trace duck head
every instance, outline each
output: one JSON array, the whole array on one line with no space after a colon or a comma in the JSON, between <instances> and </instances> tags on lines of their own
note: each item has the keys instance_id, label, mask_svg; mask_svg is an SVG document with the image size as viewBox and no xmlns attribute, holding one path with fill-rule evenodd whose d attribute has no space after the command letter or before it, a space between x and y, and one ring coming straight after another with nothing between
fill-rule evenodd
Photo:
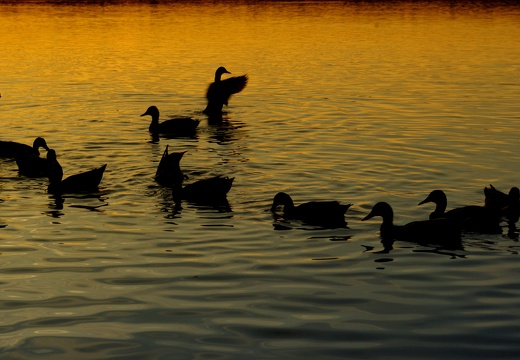
<instances>
[{"instance_id":1,"label":"duck head","mask_svg":"<svg viewBox=\"0 0 520 360\"><path fill-rule=\"evenodd\" d=\"M215 82L216 82L220 81L221 77L221 75L227 73L227 74L231 74L226 68L221 66L216 70L215 77Z\"/></svg>"},{"instance_id":2,"label":"duck head","mask_svg":"<svg viewBox=\"0 0 520 360\"><path fill-rule=\"evenodd\" d=\"M372 218L376 216L379 216L383 218L383 222L387 222L392 223L393 221L393 211L391 207L388 203L384 202L378 202L378 203L374 205L370 213L361 220L365 221Z\"/></svg>"},{"instance_id":3,"label":"duck head","mask_svg":"<svg viewBox=\"0 0 520 360\"><path fill-rule=\"evenodd\" d=\"M144 116L148 115L152 116L152 119L159 118L159 111L157 107L155 106L150 106L146 111L146 112L139 116Z\"/></svg>"},{"instance_id":4,"label":"duck head","mask_svg":"<svg viewBox=\"0 0 520 360\"><path fill-rule=\"evenodd\" d=\"M48 161L57 161L57 158L56 153L54 149L48 149L47 152L47 157L46 157Z\"/></svg>"},{"instance_id":5,"label":"duck head","mask_svg":"<svg viewBox=\"0 0 520 360\"><path fill-rule=\"evenodd\" d=\"M49 149L44 138L40 137L38 137L34 140L33 144L33 148L35 152L39 155L40 154L38 149L41 147L48 151Z\"/></svg>"},{"instance_id":6,"label":"duck head","mask_svg":"<svg viewBox=\"0 0 520 360\"><path fill-rule=\"evenodd\" d=\"M272 212L274 212L278 206L283 205L284 207L284 212L286 211L294 208L294 204L292 198L287 194L283 192L280 192L275 195L271 209Z\"/></svg>"}]
</instances>

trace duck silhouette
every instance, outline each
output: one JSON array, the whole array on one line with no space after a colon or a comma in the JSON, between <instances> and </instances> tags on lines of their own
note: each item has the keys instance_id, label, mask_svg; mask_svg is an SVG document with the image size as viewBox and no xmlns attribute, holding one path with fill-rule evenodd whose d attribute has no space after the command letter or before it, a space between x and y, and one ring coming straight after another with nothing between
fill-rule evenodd
<instances>
[{"instance_id":1,"label":"duck silhouette","mask_svg":"<svg viewBox=\"0 0 520 360\"><path fill-rule=\"evenodd\" d=\"M159 121L160 112L156 106L151 106L140 116L151 116L152 120L149 126L149 132L153 134L159 134L182 135L190 136L194 135L197 128L201 120L196 120L190 117L178 117L167 120L161 123Z\"/></svg>"},{"instance_id":2,"label":"duck silhouette","mask_svg":"<svg viewBox=\"0 0 520 360\"><path fill-rule=\"evenodd\" d=\"M38 156L34 154L24 154L16 157L16 163L18 167L19 173L21 175L34 178L39 177L48 177L48 159Z\"/></svg>"},{"instance_id":3,"label":"duck silhouette","mask_svg":"<svg viewBox=\"0 0 520 360\"><path fill-rule=\"evenodd\" d=\"M200 203L215 204L227 202L227 194L231 189L234 179L226 176L219 175L212 177L195 181L184 186L183 181L189 178L183 174L180 165L180 160L187 151L180 152L168 153L168 147L167 146L158 166L155 178L157 182L164 186L171 186L174 200L175 202L179 202L183 200Z\"/></svg>"},{"instance_id":4,"label":"duck silhouette","mask_svg":"<svg viewBox=\"0 0 520 360\"><path fill-rule=\"evenodd\" d=\"M430 220L415 221L402 225L396 225L393 223L394 215L392 207L387 202L378 202L373 207L369 214L362 219L363 222L377 216L382 217L383 221L380 228L380 235L383 240L401 240L410 241L427 244L439 244L452 247L461 241L460 234L460 222L454 219L441 218Z\"/></svg>"},{"instance_id":5,"label":"duck silhouette","mask_svg":"<svg viewBox=\"0 0 520 360\"><path fill-rule=\"evenodd\" d=\"M169 154L167 145L164 151L159 164L156 171L155 179L160 185L165 186L171 186L175 183L182 183L186 176L182 172L180 168L180 161L182 157L187 151L181 152L176 152Z\"/></svg>"},{"instance_id":6,"label":"duck silhouette","mask_svg":"<svg viewBox=\"0 0 520 360\"><path fill-rule=\"evenodd\" d=\"M48 177L49 179L48 192L54 194L68 193L93 191L97 190L102 178L107 165L106 163L100 167L84 172L69 176L63 180L63 170L57 159L55 150L49 149L47 153L48 167Z\"/></svg>"},{"instance_id":7,"label":"duck silhouette","mask_svg":"<svg viewBox=\"0 0 520 360\"><path fill-rule=\"evenodd\" d=\"M484 187L485 199L485 207L498 211L501 215L506 216L510 219L520 216L520 191L518 187L512 187L507 195L505 193L497 189L492 185L490 184L490 188Z\"/></svg>"},{"instance_id":8,"label":"duck silhouette","mask_svg":"<svg viewBox=\"0 0 520 360\"><path fill-rule=\"evenodd\" d=\"M419 205L432 202L436 204L436 208L429 216L430 219L449 218L455 219L461 222L462 228L463 230L487 233L501 233L501 229L499 225L501 213L490 207L471 205L453 209L446 211L447 205L447 198L445 194L442 190L434 190L428 195L429 196L418 204Z\"/></svg>"},{"instance_id":9,"label":"duck silhouette","mask_svg":"<svg viewBox=\"0 0 520 360\"><path fill-rule=\"evenodd\" d=\"M242 91L246 87L248 80L248 76L244 75L235 77L231 77L221 81L222 74L232 74L224 67L220 67L216 70L214 82L210 84L207 90L206 97L208 102L206 107L202 112L208 115L218 115L222 113L223 104L224 105L228 106L228 102L231 96Z\"/></svg>"},{"instance_id":10,"label":"duck silhouette","mask_svg":"<svg viewBox=\"0 0 520 360\"><path fill-rule=\"evenodd\" d=\"M227 194L231 189L234 179L226 176L218 175L216 176L199 180L186 185L181 188L182 184L178 183L173 185L174 199L180 200L183 199L193 202L211 204L213 203L218 204L227 202Z\"/></svg>"},{"instance_id":11,"label":"duck silhouette","mask_svg":"<svg viewBox=\"0 0 520 360\"><path fill-rule=\"evenodd\" d=\"M40 156L39 148L49 149L46 142L44 138L38 136L34 141L32 146L16 142L10 141L0 141L0 157L11 158L15 158L20 157L31 154L36 156Z\"/></svg>"},{"instance_id":12,"label":"duck silhouette","mask_svg":"<svg viewBox=\"0 0 520 360\"><path fill-rule=\"evenodd\" d=\"M320 225L330 227L343 227L347 224L344 217L346 212L353 204L342 205L336 201L315 201L303 203L295 206L291 197L286 192L279 192L274 197L271 209L274 215L279 206L283 206L283 219L297 219L309 224Z\"/></svg>"}]
</instances>

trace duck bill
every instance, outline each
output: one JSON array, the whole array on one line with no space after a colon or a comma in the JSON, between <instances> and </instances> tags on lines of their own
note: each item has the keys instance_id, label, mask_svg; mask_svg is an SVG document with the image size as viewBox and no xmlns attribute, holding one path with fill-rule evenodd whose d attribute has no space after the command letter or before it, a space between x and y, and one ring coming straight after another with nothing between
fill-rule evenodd
<instances>
[{"instance_id":1,"label":"duck bill","mask_svg":"<svg viewBox=\"0 0 520 360\"><path fill-rule=\"evenodd\" d=\"M431 202L432 201L428 198L430 197L427 198L422 201L418 203L418 206L423 205L423 204Z\"/></svg>"},{"instance_id":2,"label":"duck bill","mask_svg":"<svg viewBox=\"0 0 520 360\"><path fill-rule=\"evenodd\" d=\"M362 221L365 221L370 219L374 217L375 215L374 216L373 212L370 212L369 214L362 219Z\"/></svg>"}]
</instances>

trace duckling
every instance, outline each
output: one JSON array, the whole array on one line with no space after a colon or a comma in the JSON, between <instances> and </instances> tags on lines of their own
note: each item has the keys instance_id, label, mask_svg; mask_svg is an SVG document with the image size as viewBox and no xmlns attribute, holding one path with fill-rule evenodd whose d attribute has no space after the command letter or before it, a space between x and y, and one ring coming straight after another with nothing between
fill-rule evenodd
<instances>
[{"instance_id":1,"label":"duckling","mask_svg":"<svg viewBox=\"0 0 520 360\"><path fill-rule=\"evenodd\" d=\"M446 211L447 203L447 198L445 194L442 190L434 190L428 195L429 196L417 205L420 205L431 202L435 203L436 207L429 217L430 219L445 218L452 218L461 221L463 230L480 232L485 233L501 233L501 229L499 225L500 219L500 213L494 209L489 207L474 205L466 206Z\"/></svg>"},{"instance_id":2,"label":"duckling","mask_svg":"<svg viewBox=\"0 0 520 360\"><path fill-rule=\"evenodd\" d=\"M23 156L28 154L32 154L36 156L40 156L39 148L41 147L48 151L48 147L45 139L41 137L37 137L34 141L32 146L16 142L10 141L0 141L0 157L11 158L15 158Z\"/></svg>"},{"instance_id":3,"label":"duckling","mask_svg":"<svg viewBox=\"0 0 520 360\"><path fill-rule=\"evenodd\" d=\"M413 241L419 243L431 243L449 245L453 245L460 241L460 223L454 219L450 219L442 218L430 220L416 221L408 223L404 225L393 225L394 214L392 208L387 202L378 202L373 207L370 213L362 219L363 222L376 216L382 217L383 221L380 228L380 236L385 240L402 240Z\"/></svg>"},{"instance_id":4,"label":"duckling","mask_svg":"<svg viewBox=\"0 0 520 360\"><path fill-rule=\"evenodd\" d=\"M159 118L160 114L158 108L155 106L150 106L141 116L151 115L152 119L151 123L149 127L149 132L153 134L167 134L190 135L190 136L194 134L201 120L195 120L190 117L183 117L173 118L165 121L159 124Z\"/></svg>"},{"instance_id":5,"label":"duckling","mask_svg":"<svg viewBox=\"0 0 520 360\"><path fill-rule=\"evenodd\" d=\"M57 159L55 150L49 149L47 153L48 167L48 175L49 181L48 192L50 193L57 194L75 192L93 191L97 189L100 183L107 165L105 164L98 168L92 169L92 170L72 175L62 180L63 176L63 170Z\"/></svg>"},{"instance_id":6,"label":"duckling","mask_svg":"<svg viewBox=\"0 0 520 360\"><path fill-rule=\"evenodd\" d=\"M278 206L283 206L283 217L286 219L297 219L305 222L309 224L321 225L337 227L342 227L347 225L344 217L346 212L353 204L342 205L337 201L315 201L303 203L295 206L291 197L286 192L280 192L275 195L271 209L274 214Z\"/></svg>"},{"instance_id":7,"label":"duckling","mask_svg":"<svg viewBox=\"0 0 520 360\"><path fill-rule=\"evenodd\" d=\"M231 77L224 80L221 80L222 73L231 74L225 67L219 67L215 73L215 78L214 82L210 84L207 90L206 97L208 102L207 107L202 111L206 114L211 115L221 114L223 105L228 106L228 102L231 96L232 95L241 92L246 87L248 80L248 76L244 75L235 77Z\"/></svg>"}]
</instances>

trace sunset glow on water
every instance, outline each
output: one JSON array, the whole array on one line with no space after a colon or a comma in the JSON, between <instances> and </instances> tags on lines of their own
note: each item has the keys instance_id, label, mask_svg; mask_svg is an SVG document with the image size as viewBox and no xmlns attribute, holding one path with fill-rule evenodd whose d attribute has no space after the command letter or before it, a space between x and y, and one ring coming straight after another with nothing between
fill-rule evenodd
<instances>
[{"instance_id":1,"label":"sunset glow on water","mask_svg":"<svg viewBox=\"0 0 520 360\"><path fill-rule=\"evenodd\" d=\"M390 249L382 244L379 234L380 218L361 222L377 201L391 203L397 224L427 219L434 205L416 205L435 189L445 190L449 208L484 204L484 187L491 183L504 192L519 184L520 144L520 7L512 3L430 2L202 2L0 3L1 52L0 81L0 139L30 144L40 135L55 152L66 176L108 163L98 193L64 196L62 203L47 192L48 179L20 177L14 160L0 159L0 265L2 329L0 333L0 359L303 359L438 359L444 357L463 359L515 358L520 355L519 334L518 228L502 223L502 234L463 233L460 249L397 240ZM171 152L186 151L180 166L191 181L219 174L236 178L227 197L230 207L203 206L187 202L176 208L170 191L153 180L166 144ZM353 205L345 215L349 227L328 229L292 221L275 220L269 210L275 194L284 190L298 203L315 200L334 200ZM210 122L205 114L205 92L218 66L225 66L234 76L249 75L248 87L232 97L220 123ZM151 104L161 109L161 121L173 116L190 116L201 121L194 137L152 139L148 131L150 117L140 117Z\"/></svg>"}]
</instances>

